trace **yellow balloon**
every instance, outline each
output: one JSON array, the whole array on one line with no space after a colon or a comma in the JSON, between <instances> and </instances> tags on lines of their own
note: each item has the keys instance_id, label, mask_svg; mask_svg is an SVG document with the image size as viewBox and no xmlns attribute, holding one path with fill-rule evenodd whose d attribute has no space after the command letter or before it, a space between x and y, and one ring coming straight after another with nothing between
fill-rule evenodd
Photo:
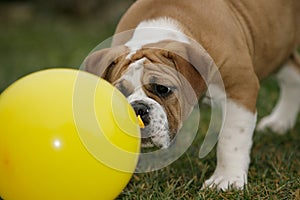
<instances>
[{"instance_id":1,"label":"yellow balloon","mask_svg":"<svg viewBox=\"0 0 300 200\"><path fill-rule=\"evenodd\" d=\"M93 75L80 71L69 69L51 69L34 73L17 81L4 91L0 97L0 196L5 200L20 200L24 199L37 200L97 200L114 199L128 183L137 164L140 147L140 129L134 112L126 100L115 88L105 81Z\"/></svg>"}]
</instances>

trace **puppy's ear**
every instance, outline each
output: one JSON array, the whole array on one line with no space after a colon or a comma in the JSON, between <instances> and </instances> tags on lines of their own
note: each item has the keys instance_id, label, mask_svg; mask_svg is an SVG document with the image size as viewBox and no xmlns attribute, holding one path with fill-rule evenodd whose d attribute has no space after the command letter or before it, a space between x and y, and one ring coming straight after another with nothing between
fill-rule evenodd
<instances>
[{"instance_id":1,"label":"puppy's ear","mask_svg":"<svg viewBox=\"0 0 300 200\"><path fill-rule=\"evenodd\" d=\"M210 72L214 65L214 61L204 49L203 47L195 42L187 43L180 42L172 40L165 40L165 41L153 44L148 45L144 46L150 50L143 51L146 57L155 62L163 63L170 66L175 65L176 70L182 74L190 83L194 88L195 93L199 96L206 88L205 80L209 80Z\"/></svg>"},{"instance_id":2,"label":"puppy's ear","mask_svg":"<svg viewBox=\"0 0 300 200\"><path fill-rule=\"evenodd\" d=\"M108 75L109 77L109 72L116 64L118 60L122 55L126 55L128 51L127 47L121 46L116 46L114 47L108 48L97 51L92 53L85 59L84 64L84 70L99 76L105 79Z\"/></svg>"},{"instance_id":3,"label":"puppy's ear","mask_svg":"<svg viewBox=\"0 0 300 200\"><path fill-rule=\"evenodd\" d=\"M207 52L199 45L195 44L190 44L179 42L173 42L175 41L167 43L165 47L168 52L168 57L173 61L175 65L177 70L187 79L198 97L206 90L206 85L205 81L207 81L209 77L209 71L214 63L214 62Z\"/></svg>"},{"instance_id":4,"label":"puppy's ear","mask_svg":"<svg viewBox=\"0 0 300 200\"><path fill-rule=\"evenodd\" d=\"M175 66L177 71L182 74L185 79L180 81L184 86L184 88L187 88L182 91L185 98L186 103L183 103L182 114L184 119L190 115L191 110L190 108L197 103L198 99L203 95L207 88L207 82L209 78L209 70L213 68L214 62L207 52L200 46L191 44L176 42L171 42L165 47L168 51L168 55L171 60L173 60ZM192 87L191 89L188 88Z\"/></svg>"},{"instance_id":5,"label":"puppy's ear","mask_svg":"<svg viewBox=\"0 0 300 200\"><path fill-rule=\"evenodd\" d=\"M209 78L210 70L214 64L214 62L207 52L198 44L189 43L185 43L172 40L167 40L144 46L143 54L154 64L163 64L169 66L173 68L177 71L181 86L182 97L184 98L181 106L184 106L181 108L183 118L189 115L191 109L197 102L199 97L204 93L207 88L206 82Z\"/></svg>"}]
</instances>

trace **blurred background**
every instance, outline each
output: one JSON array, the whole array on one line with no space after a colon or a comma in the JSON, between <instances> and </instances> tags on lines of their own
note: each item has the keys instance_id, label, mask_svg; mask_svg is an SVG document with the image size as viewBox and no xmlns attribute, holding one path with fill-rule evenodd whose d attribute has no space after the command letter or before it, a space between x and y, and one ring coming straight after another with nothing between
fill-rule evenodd
<instances>
[{"instance_id":1,"label":"blurred background","mask_svg":"<svg viewBox=\"0 0 300 200\"><path fill-rule=\"evenodd\" d=\"M37 0L0 0L0 92L17 79L29 73L42 69L56 67L63 67L78 68L85 57L95 46L113 34L116 25L121 16L124 12L135 0L53 0L49 1Z\"/></svg>"}]
</instances>

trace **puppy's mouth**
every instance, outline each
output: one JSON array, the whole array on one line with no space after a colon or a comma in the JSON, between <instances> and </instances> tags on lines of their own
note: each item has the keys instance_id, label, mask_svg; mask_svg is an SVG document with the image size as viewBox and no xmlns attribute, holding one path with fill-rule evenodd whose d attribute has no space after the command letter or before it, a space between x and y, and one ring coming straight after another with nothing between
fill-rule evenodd
<instances>
[{"instance_id":1,"label":"puppy's mouth","mask_svg":"<svg viewBox=\"0 0 300 200\"><path fill-rule=\"evenodd\" d=\"M159 112L156 108L159 105L154 105L157 103L151 102L146 102L142 100L137 100L133 102L131 102L131 104L139 120L139 122L141 129L141 137L142 147L145 148L150 148L154 147L163 148L168 148L170 144L169 130L166 115Z\"/></svg>"}]
</instances>

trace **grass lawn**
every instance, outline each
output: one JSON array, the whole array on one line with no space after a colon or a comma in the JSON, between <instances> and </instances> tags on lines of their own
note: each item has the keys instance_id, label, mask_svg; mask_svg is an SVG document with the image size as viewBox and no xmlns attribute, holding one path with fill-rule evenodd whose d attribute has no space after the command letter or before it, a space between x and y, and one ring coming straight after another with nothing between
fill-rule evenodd
<instances>
[{"instance_id":1,"label":"grass lawn","mask_svg":"<svg viewBox=\"0 0 300 200\"><path fill-rule=\"evenodd\" d=\"M252 154L252 160L249 172L249 183L245 191L236 191L220 192L209 190L201 191L200 188L204 180L211 175L215 167L215 152L211 152L205 159L198 159L199 148L203 137L199 134L193 144L183 156L171 165L158 171L142 174L135 174L126 188L117 199L279 199L300 199L300 121L298 117L297 126L284 136L279 136L270 132L260 133L255 133ZM78 68L84 58L94 46L112 34L114 25L108 24L97 20L71 19L60 17L45 17L41 16L24 21L4 19L0 20L0 91L4 90L7 86L19 78L31 72L52 67L65 67ZM258 109L259 118L269 113L276 101L278 94L278 88L274 78L270 78L263 83L258 103ZM208 108L203 108L204 117L200 124L200 132L207 128L209 116L204 113L209 113Z\"/></svg>"}]
</instances>

